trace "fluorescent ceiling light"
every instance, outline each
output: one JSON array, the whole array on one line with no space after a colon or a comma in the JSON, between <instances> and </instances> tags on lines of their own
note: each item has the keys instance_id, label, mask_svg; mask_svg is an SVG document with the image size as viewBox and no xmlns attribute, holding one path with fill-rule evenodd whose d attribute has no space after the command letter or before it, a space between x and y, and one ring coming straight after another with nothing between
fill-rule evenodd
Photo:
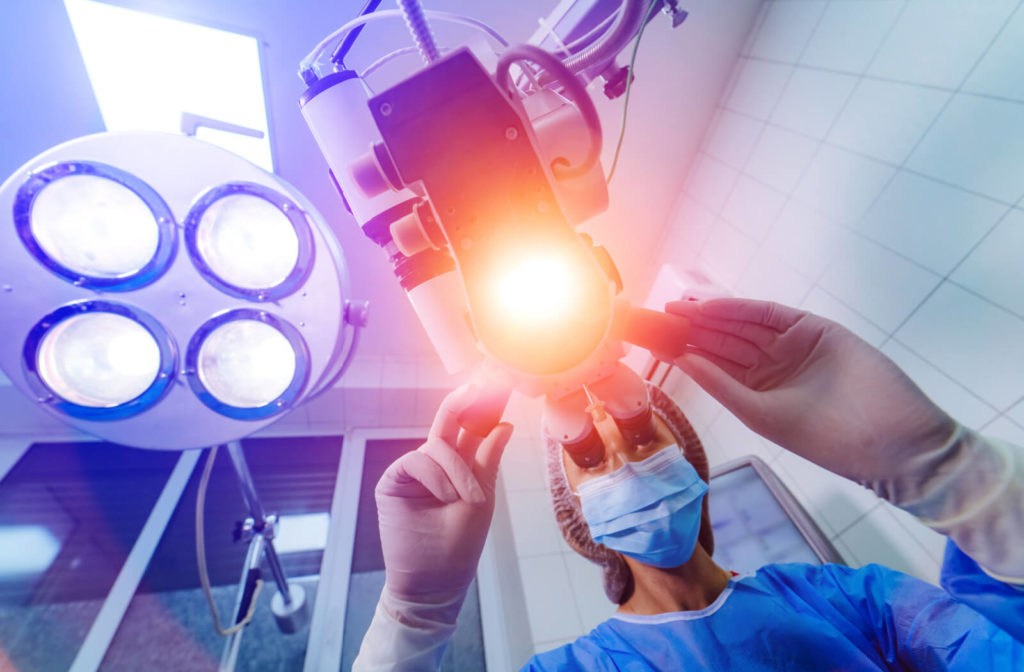
<instances>
[{"instance_id":1,"label":"fluorescent ceiling light","mask_svg":"<svg viewBox=\"0 0 1024 672\"><path fill-rule=\"evenodd\" d=\"M293 553L307 551L321 550L326 546L329 523L329 512L311 514L285 515L280 516L274 539L275 548L279 554Z\"/></svg>"},{"instance_id":2,"label":"fluorescent ceiling light","mask_svg":"<svg viewBox=\"0 0 1024 672\"><path fill-rule=\"evenodd\" d=\"M41 573L50 567L60 551L61 545L59 541L48 528L38 525L19 525L15 526L0 526L0 580L16 578L26 575Z\"/></svg>"},{"instance_id":3,"label":"fluorescent ceiling light","mask_svg":"<svg viewBox=\"0 0 1024 672\"><path fill-rule=\"evenodd\" d=\"M252 37L126 9L93 0L64 0L107 130L148 130L180 133L182 113L188 113L262 132L262 139L199 127L197 137L226 148L269 170L273 171L258 41Z\"/></svg>"}]
</instances>

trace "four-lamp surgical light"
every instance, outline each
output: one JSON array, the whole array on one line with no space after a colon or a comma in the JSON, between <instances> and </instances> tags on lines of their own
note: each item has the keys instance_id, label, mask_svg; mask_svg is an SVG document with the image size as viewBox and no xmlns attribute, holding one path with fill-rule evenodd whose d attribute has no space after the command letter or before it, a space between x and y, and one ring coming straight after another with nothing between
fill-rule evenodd
<instances>
[{"instance_id":1,"label":"four-lamp surgical light","mask_svg":"<svg viewBox=\"0 0 1024 672\"><path fill-rule=\"evenodd\" d=\"M334 383L354 350L355 335L366 306L350 302L347 269L334 236L311 204L289 184L227 151L189 137L150 133L104 133L75 140L40 154L14 173L0 188L0 212L7 221L0 234L0 310L7 345L0 351L0 364L9 379L39 405L84 431L121 444L145 448L186 449L228 443L256 431Z\"/></svg>"}]
</instances>

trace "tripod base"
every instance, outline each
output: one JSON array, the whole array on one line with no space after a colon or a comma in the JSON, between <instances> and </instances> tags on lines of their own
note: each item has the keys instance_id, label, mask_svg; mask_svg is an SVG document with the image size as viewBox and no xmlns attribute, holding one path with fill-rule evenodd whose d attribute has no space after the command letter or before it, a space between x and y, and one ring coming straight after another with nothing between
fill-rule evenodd
<instances>
[{"instance_id":1,"label":"tripod base","mask_svg":"<svg viewBox=\"0 0 1024 672\"><path fill-rule=\"evenodd\" d=\"M272 597L270 607L279 628L282 632L291 634L300 630L308 624L311 614L309 603L306 599L305 591L302 586L294 582L288 582L288 588L290 602L286 604L282 593L278 590Z\"/></svg>"}]
</instances>

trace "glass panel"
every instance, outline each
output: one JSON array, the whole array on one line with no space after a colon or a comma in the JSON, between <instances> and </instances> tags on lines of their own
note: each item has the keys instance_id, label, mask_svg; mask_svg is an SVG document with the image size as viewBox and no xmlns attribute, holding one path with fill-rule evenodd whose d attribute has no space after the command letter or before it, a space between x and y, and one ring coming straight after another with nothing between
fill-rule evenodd
<instances>
[{"instance_id":1,"label":"glass panel","mask_svg":"<svg viewBox=\"0 0 1024 672\"><path fill-rule=\"evenodd\" d=\"M196 136L236 153L268 170L273 171L258 42L256 38L167 18L91 0L65 0L65 4L91 82L108 130L150 130L176 133L181 129L183 112L205 118L202 122L212 127L197 129ZM217 122L240 126L259 137L224 132Z\"/></svg>"},{"instance_id":2,"label":"glass panel","mask_svg":"<svg viewBox=\"0 0 1024 672\"><path fill-rule=\"evenodd\" d=\"M378 527L374 488L388 466L402 455L417 448L424 440L421 439L367 441L359 500L352 568L346 611L341 670L350 671L371 620L384 583L384 567ZM440 669L444 672L486 669L477 585L474 580L458 617L456 630L444 653Z\"/></svg>"},{"instance_id":3,"label":"glass panel","mask_svg":"<svg viewBox=\"0 0 1024 672\"><path fill-rule=\"evenodd\" d=\"M136 450L101 442L34 444L0 484L0 669L45 671L68 670L179 457L180 453Z\"/></svg>"},{"instance_id":4,"label":"glass panel","mask_svg":"<svg viewBox=\"0 0 1024 672\"><path fill-rule=\"evenodd\" d=\"M764 565L773 563L800 562L816 565L822 564L811 547L753 467L744 466L712 478L709 490L713 495L709 508L715 540L714 562L740 573L752 573Z\"/></svg>"},{"instance_id":5,"label":"glass panel","mask_svg":"<svg viewBox=\"0 0 1024 672\"><path fill-rule=\"evenodd\" d=\"M201 470L198 466L186 488L101 666L101 670L179 669L199 672L217 669L226 640L216 633L198 580L194 543L195 499ZM325 522L330 509L342 443L341 437L309 437L305 438L266 438L243 440L242 445L258 493L266 510L282 516L280 559L290 581L300 581L312 609L326 536ZM246 545L231 539L237 524L248 515L229 456L221 449L211 475L205 510L207 562L222 625L230 624L247 549ZM243 634L236 670L302 670L309 626L291 635L280 632L268 604L277 590L265 561L260 571L266 584L258 600L254 618Z\"/></svg>"}]
</instances>

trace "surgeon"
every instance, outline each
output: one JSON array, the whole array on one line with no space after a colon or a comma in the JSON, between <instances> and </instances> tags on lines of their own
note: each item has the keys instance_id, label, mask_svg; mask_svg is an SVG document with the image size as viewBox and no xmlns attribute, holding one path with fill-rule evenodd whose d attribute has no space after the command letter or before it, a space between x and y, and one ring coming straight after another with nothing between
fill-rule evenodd
<instances>
[{"instance_id":1,"label":"surgeon","mask_svg":"<svg viewBox=\"0 0 1024 672\"><path fill-rule=\"evenodd\" d=\"M707 461L696 435L674 403L654 387L650 391L657 432L651 442L635 446L595 404L595 425L605 446L602 462L580 467L551 439L547 443L548 479L559 527L572 548L603 568L605 592L619 607L615 616L573 643L534 657L524 669L641 670L711 669L974 670L1024 670L1024 546L1024 459L1020 448L984 438L959 425L933 403L887 358L837 323L768 302L722 299L669 305L667 309L692 321L688 352L674 362L753 430L787 449L868 487L949 537L941 589L875 564L858 570L835 565L770 565L749 576L737 576L712 562L713 542L707 511ZM501 423L482 439L460 428L457 418L479 392L462 387L444 401L425 445L390 466L376 490L386 574L385 586L354 670L435 670L473 576L492 515L498 464L512 427Z\"/></svg>"}]
</instances>

